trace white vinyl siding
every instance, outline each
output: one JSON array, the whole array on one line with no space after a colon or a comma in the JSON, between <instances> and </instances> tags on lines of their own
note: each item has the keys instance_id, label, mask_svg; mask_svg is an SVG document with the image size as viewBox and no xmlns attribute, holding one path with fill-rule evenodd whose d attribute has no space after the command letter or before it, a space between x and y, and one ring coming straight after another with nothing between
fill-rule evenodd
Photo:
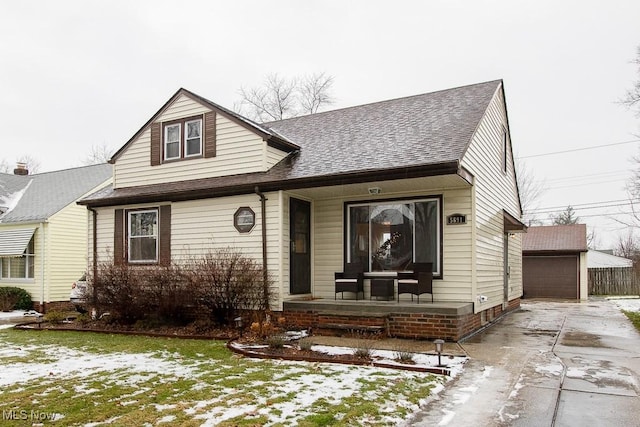
<instances>
[{"instance_id":1,"label":"white vinyl siding","mask_svg":"<svg viewBox=\"0 0 640 427\"><path fill-rule=\"evenodd\" d=\"M115 214L114 208L96 208L97 218L97 227L96 231L97 243L97 263L113 262ZM89 237L88 248L88 256L89 264L93 261L93 214L88 212L90 218L88 232Z\"/></svg>"},{"instance_id":2,"label":"white vinyl siding","mask_svg":"<svg viewBox=\"0 0 640 427\"><path fill-rule=\"evenodd\" d=\"M185 262L192 256L198 256L208 249L230 248L241 251L244 255L253 258L261 267L263 258L262 249L262 213L260 199L256 194L183 202L172 203L172 222L171 237L173 262ZM274 288L279 290L283 285L280 277L282 249L281 242L282 229L280 211L280 199L277 193L270 193L266 195L267 269ZM239 207L249 207L256 213L256 226L248 233L239 233L234 226L233 221L234 214ZM280 300L276 306L281 309Z\"/></svg>"},{"instance_id":3,"label":"white vinyl siding","mask_svg":"<svg viewBox=\"0 0 640 427\"><path fill-rule=\"evenodd\" d=\"M474 249L476 258L476 295L484 295L488 297L487 302L481 306L476 303L476 310L492 307L503 301L504 287L503 275L504 269L504 257L503 246L504 242L503 209L515 217L520 216L516 182L510 143L507 152L507 169L505 174L503 163L503 128L507 128L505 105L502 96L502 92L498 89L478 127L461 164L474 175L475 209L475 226L476 240ZM521 263L514 251L518 251L519 239L513 242L510 291L509 300L521 296ZM520 284L515 282L520 278Z\"/></svg>"},{"instance_id":4,"label":"white vinyl siding","mask_svg":"<svg viewBox=\"0 0 640 427\"><path fill-rule=\"evenodd\" d=\"M434 282L434 301L472 301L472 277L473 273L472 256L472 228L474 224L471 207L471 188L445 191L443 201L443 269L444 273L443 280ZM446 217L453 214L461 214L466 216L466 224L446 225Z\"/></svg>"},{"instance_id":5,"label":"white vinyl siding","mask_svg":"<svg viewBox=\"0 0 640 427\"><path fill-rule=\"evenodd\" d=\"M88 242L86 231L87 227L87 208L74 203L66 207L51 218L47 226L47 274L45 275L46 289L45 302L69 300L72 281L80 278L87 268L86 250Z\"/></svg>"},{"instance_id":6,"label":"white vinyl siding","mask_svg":"<svg viewBox=\"0 0 640 427\"><path fill-rule=\"evenodd\" d=\"M136 138L117 159L114 169L114 188L121 188L162 183L265 171L286 156L286 153L268 146L261 137L220 114L216 114L216 156L209 158L194 157L188 159L170 162L155 166L150 165L151 142L149 129L147 129ZM201 115L211 110L183 95L178 98L157 120L163 122Z\"/></svg>"},{"instance_id":7,"label":"white vinyl siding","mask_svg":"<svg viewBox=\"0 0 640 427\"><path fill-rule=\"evenodd\" d=\"M438 177L428 180L434 183L433 187L414 188L407 184L407 193L394 193L393 198L442 195L443 213L442 223L443 231L443 279L434 279L434 300L439 301L471 301L471 272L472 268L471 235L471 192L469 187L443 191L437 189ZM344 251L344 203L358 200L352 197L313 200L312 206L314 218L312 232L314 240L313 253L313 293L316 297L333 299L335 295L334 290L334 272L342 270ZM467 215L467 225L445 226L446 216L455 213ZM368 298L369 288L368 280L365 280L365 297Z\"/></svg>"},{"instance_id":8,"label":"white vinyl siding","mask_svg":"<svg viewBox=\"0 0 640 427\"><path fill-rule=\"evenodd\" d=\"M266 147L266 169L269 169L282 160L287 156L287 153L275 148L268 145Z\"/></svg>"},{"instance_id":9,"label":"white vinyl siding","mask_svg":"<svg viewBox=\"0 0 640 427\"><path fill-rule=\"evenodd\" d=\"M314 221L312 227L312 233L314 237L313 246L313 260L314 270L312 291L315 296L323 298L334 298L335 294L334 277L334 272L342 271L343 265L344 243L344 199L332 199L330 200L315 200L312 205Z\"/></svg>"}]
</instances>

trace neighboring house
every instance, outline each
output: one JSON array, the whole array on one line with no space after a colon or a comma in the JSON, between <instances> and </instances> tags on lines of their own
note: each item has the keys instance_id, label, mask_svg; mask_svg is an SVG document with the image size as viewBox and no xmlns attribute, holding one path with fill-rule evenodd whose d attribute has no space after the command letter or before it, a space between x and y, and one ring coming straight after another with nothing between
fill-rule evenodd
<instances>
[{"instance_id":1,"label":"neighboring house","mask_svg":"<svg viewBox=\"0 0 640 427\"><path fill-rule=\"evenodd\" d=\"M594 250L589 250L587 255L588 271L588 286L590 295L638 295L640 292L640 283L636 278L633 266L633 260L616 256L612 254Z\"/></svg>"},{"instance_id":2,"label":"neighboring house","mask_svg":"<svg viewBox=\"0 0 640 427\"><path fill-rule=\"evenodd\" d=\"M278 296L273 308L293 324L314 329L339 325L382 325L391 336L461 338L505 311L518 307L522 291L521 258L521 210L515 174L503 84L499 80L263 124L251 121L185 89L179 89L111 159L115 168L113 185L78 202L95 211L90 240L95 236L95 256L98 262L110 260L138 265L181 261L213 247L234 247L262 262L264 257ZM393 296L394 301L370 301L370 277L395 277L396 272L407 269L412 262L432 262L434 304L424 296L418 305L409 295ZM334 274L353 261L362 261L366 271L364 299L335 301Z\"/></svg>"},{"instance_id":3,"label":"neighboring house","mask_svg":"<svg viewBox=\"0 0 640 427\"><path fill-rule=\"evenodd\" d=\"M588 269L603 268L633 268L633 260L626 258L614 255L610 253L605 252L598 250L589 250L587 256L587 263Z\"/></svg>"},{"instance_id":4,"label":"neighboring house","mask_svg":"<svg viewBox=\"0 0 640 427\"><path fill-rule=\"evenodd\" d=\"M15 286L27 290L31 296L36 309L44 311L62 303L68 304L72 283L84 273L87 267L87 212L85 208L77 205L75 201L111 183L112 166L108 164L97 165L31 175L21 164L12 174L0 173L0 286Z\"/></svg>"},{"instance_id":5,"label":"neighboring house","mask_svg":"<svg viewBox=\"0 0 640 427\"><path fill-rule=\"evenodd\" d=\"M587 237L586 225L582 224L568 225L544 226L529 227L523 239L523 272L524 298L555 298L588 300L587 273Z\"/></svg>"}]
</instances>

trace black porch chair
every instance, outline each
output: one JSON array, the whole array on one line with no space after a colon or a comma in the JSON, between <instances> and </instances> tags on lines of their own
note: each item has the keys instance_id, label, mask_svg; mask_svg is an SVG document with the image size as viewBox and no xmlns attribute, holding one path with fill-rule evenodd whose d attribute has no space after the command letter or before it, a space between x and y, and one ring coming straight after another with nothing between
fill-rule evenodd
<instances>
[{"instance_id":1,"label":"black porch chair","mask_svg":"<svg viewBox=\"0 0 640 427\"><path fill-rule=\"evenodd\" d=\"M406 293L410 293L413 302L413 296L416 295L418 305L420 295L426 293L431 294L431 298L433 303L433 280L432 263L413 263L411 267L412 271L410 272L398 272L398 303L400 294Z\"/></svg>"},{"instance_id":2,"label":"black porch chair","mask_svg":"<svg viewBox=\"0 0 640 427\"><path fill-rule=\"evenodd\" d=\"M341 293L342 299L344 299L344 292L354 292L357 300L358 298L358 293L362 292L363 298L364 300L364 271L362 263L347 263L343 272L335 272L335 294L334 299L337 299L337 293Z\"/></svg>"}]
</instances>

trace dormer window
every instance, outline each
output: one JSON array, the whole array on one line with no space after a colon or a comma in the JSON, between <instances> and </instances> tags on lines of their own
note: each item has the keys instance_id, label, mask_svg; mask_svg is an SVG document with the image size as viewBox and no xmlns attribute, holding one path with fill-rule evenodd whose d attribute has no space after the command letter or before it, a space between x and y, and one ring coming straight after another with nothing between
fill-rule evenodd
<instances>
[{"instance_id":1,"label":"dormer window","mask_svg":"<svg viewBox=\"0 0 640 427\"><path fill-rule=\"evenodd\" d=\"M180 144L181 124L175 124L171 125L167 125L164 132L165 138L165 151L164 149L165 156L165 160L168 160L180 158Z\"/></svg>"},{"instance_id":2,"label":"dormer window","mask_svg":"<svg viewBox=\"0 0 640 427\"><path fill-rule=\"evenodd\" d=\"M188 157L193 156L197 156L201 155L202 149L202 121L203 120L199 119L186 122L185 133L185 156Z\"/></svg>"},{"instance_id":3,"label":"dormer window","mask_svg":"<svg viewBox=\"0 0 640 427\"><path fill-rule=\"evenodd\" d=\"M164 124L163 139L164 137L164 159L165 161L191 157L198 157L202 155L202 118L190 118Z\"/></svg>"}]
</instances>

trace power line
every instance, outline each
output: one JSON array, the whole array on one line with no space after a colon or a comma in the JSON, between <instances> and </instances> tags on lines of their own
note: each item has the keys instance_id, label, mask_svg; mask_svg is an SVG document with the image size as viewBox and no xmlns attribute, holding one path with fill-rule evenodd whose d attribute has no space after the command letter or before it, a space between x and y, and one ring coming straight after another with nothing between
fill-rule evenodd
<instances>
[{"instance_id":1,"label":"power line","mask_svg":"<svg viewBox=\"0 0 640 427\"><path fill-rule=\"evenodd\" d=\"M522 159L539 157L546 156L576 152L601 148L613 146L629 144L633 143L640 142L640 139L635 139L627 141L620 142L600 145L588 147L578 148L560 151L545 153L536 154L527 156L521 156L515 158L517 159Z\"/></svg>"},{"instance_id":2,"label":"power line","mask_svg":"<svg viewBox=\"0 0 640 427\"><path fill-rule=\"evenodd\" d=\"M592 202L576 204L570 204L571 207L575 209L580 207L601 204L607 204L625 202L629 204L640 202L640 199L618 199L616 200L612 200L596 202ZM562 209L566 209L568 205L564 205L562 206L555 206L543 207L530 210L532 211L547 210Z\"/></svg>"}]
</instances>

